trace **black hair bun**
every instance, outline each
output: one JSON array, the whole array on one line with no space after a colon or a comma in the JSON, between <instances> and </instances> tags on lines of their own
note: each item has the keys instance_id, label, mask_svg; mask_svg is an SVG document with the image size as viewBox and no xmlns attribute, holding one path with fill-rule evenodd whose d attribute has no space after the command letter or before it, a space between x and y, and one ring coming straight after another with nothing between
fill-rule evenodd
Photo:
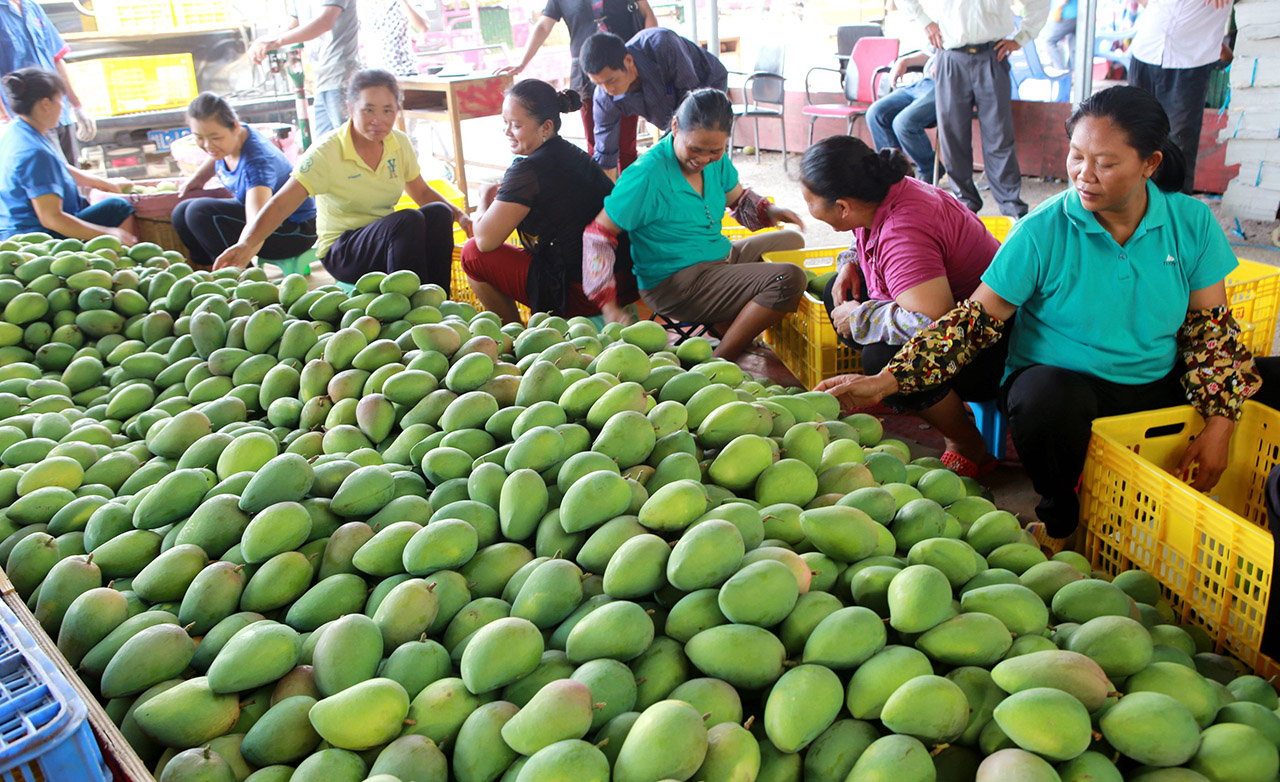
<instances>
[{"instance_id":1,"label":"black hair bun","mask_svg":"<svg viewBox=\"0 0 1280 782\"><path fill-rule=\"evenodd\" d=\"M0 80L6 93L11 97L16 98L20 98L25 94L27 86L26 82L20 72L12 72L4 75L2 80Z\"/></svg>"},{"instance_id":2,"label":"black hair bun","mask_svg":"<svg viewBox=\"0 0 1280 782\"><path fill-rule=\"evenodd\" d=\"M558 104L560 113L569 113L579 111L583 105L581 96L576 90L564 90L557 93Z\"/></svg>"}]
</instances>

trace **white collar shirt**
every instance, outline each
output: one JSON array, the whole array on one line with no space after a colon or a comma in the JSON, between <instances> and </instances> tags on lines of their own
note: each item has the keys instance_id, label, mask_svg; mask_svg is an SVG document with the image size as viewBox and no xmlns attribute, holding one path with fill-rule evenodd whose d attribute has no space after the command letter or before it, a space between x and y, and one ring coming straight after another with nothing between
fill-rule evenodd
<instances>
[{"instance_id":1,"label":"white collar shirt","mask_svg":"<svg viewBox=\"0 0 1280 782\"><path fill-rule=\"evenodd\" d=\"M1049 0L1025 0L1025 14L1020 25L1015 20L1009 0L946 0L931 5L938 11L932 16L924 8L919 0L899 0L898 5L923 27L931 23L938 23L942 35L944 48L951 49L993 42L1008 38L1024 46L1037 36L1047 20L1050 7Z\"/></svg>"},{"instance_id":2,"label":"white collar shirt","mask_svg":"<svg viewBox=\"0 0 1280 782\"><path fill-rule=\"evenodd\" d=\"M1219 9L1212 0L1150 0L1136 21L1136 33L1129 50L1132 56L1145 63L1171 69L1195 68L1218 62L1221 55L1221 47L1231 9L1230 3Z\"/></svg>"}]
</instances>

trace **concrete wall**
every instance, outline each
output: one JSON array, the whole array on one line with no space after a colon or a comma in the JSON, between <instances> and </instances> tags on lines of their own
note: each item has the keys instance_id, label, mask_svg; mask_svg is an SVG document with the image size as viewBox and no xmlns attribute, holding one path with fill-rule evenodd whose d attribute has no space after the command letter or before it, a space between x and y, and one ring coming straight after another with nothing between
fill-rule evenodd
<instances>
[{"instance_id":1,"label":"concrete wall","mask_svg":"<svg viewBox=\"0 0 1280 782\"><path fill-rule=\"evenodd\" d=\"M1072 110L1070 104L1015 101L1013 107L1018 156L1023 175L1030 176L1065 178L1065 162L1069 147L1063 124ZM1226 115L1220 117L1217 110L1206 108L1196 172L1196 190L1221 194L1238 170L1238 165L1225 166L1225 144L1218 141L1219 130L1226 125ZM806 101L803 91L786 93L786 139L788 152L801 154L808 144L809 119L800 113ZM763 118L760 122L760 148L768 150L780 150L779 121ZM815 126L814 141L845 131L845 123L839 120L819 118ZM735 145L757 145L752 120L740 120L734 136ZM843 103L843 96L835 93L820 93L813 96L815 103ZM855 134L870 145L871 137L862 118L855 123ZM974 162L981 162L981 145L978 125L974 121ZM735 89L735 102L742 98Z\"/></svg>"}]
</instances>

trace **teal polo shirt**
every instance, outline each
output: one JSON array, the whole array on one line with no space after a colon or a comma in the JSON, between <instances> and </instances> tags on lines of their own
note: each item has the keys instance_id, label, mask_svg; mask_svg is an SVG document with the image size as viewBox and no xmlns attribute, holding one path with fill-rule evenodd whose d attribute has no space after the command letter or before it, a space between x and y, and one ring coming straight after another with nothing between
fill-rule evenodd
<instances>
[{"instance_id":1,"label":"teal polo shirt","mask_svg":"<svg viewBox=\"0 0 1280 782\"><path fill-rule=\"evenodd\" d=\"M670 134L623 172L612 192L604 201L604 209L610 220L629 234L631 259L640 290L652 290L674 273L697 263L722 260L730 254L732 244L721 232L727 194L739 184L738 172L726 155L703 168L703 194L699 195L686 179L674 154L672 138Z\"/></svg>"},{"instance_id":2,"label":"teal polo shirt","mask_svg":"<svg viewBox=\"0 0 1280 782\"><path fill-rule=\"evenodd\" d=\"M1005 375L1035 364L1053 365L1128 386L1153 382L1169 374L1177 358L1176 335L1186 316L1190 292L1219 283L1238 263L1224 233L1206 205L1182 193L1164 193L1148 181L1148 209L1134 234L1122 247L1082 204L1074 187L1050 199L1017 223L981 279L998 295L1019 308L1011 336Z\"/></svg>"}]
</instances>

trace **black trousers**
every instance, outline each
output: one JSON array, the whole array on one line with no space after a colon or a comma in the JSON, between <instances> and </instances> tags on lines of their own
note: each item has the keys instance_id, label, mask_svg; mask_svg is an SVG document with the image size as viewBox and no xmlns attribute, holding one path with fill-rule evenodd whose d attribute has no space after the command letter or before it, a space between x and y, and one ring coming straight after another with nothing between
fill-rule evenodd
<instances>
[{"instance_id":1,"label":"black trousers","mask_svg":"<svg viewBox=\"0 0 1280 782\"><path fill-rule=\"evenodd\" d=\"M1280 357L1260 357L1255 359L1255 366L1263 382L1261 389L1255 395L1251 400L1280 411Z\"/></svg>"},{"instance_id":2,"label":"black trousers","mask_svg":"<svg viewBox=\"0 0 1280 782\"><path fill-rule=\"evenodd\" d=\"M1007 355L1010 329L1006 329L1005 335L997 345L981 353L950 382L911 394L896 394L883 400L890 408L900 411L920 411L938 404L952 389L966 402L986 402L997 398ZM879 373L902 347L883 342L864 345L837 333L838 339L847 346L861 353L862 373L869 376ZM824 291L823 300L829 316L834 308L833 292L836 278L832 278Z\"/></svg>"},{"instance_id":3,"label":"black trousers","mask_svg":"<svg viewBox=\"0 0 1280 782\"><path fill-rule=\"evenodd\" d=\"M204 266L211 265L223 251L237 242L246 223L246 208L234 198L197 198L179 202L172 213L172 224L188 250L193 263ZM303 223L285 222L267 238L259 254L263 258L277 260L298 256L313 246L316 240L315 221Z\"/></svg>"},{"instance_id":4,"label":"black trousers","mask_svg":"<svg viewBox=\"0 0 1280 782\"><path fill-rule=\"evenodd\" d=\"M1217 63L1191 68L1165 68L1132 58L1129 69L1129 84L1147 91L1157 98L1167 113L1170 124L1170 137L1183 153L1186 166L1186 175L1182 192L1192 193L1204 111L1212 72L1217 67Z\"/></svg>"},{"instance_id":5,"label":"black trousers","mask_svg":"<svg viewBox=\"0 0 1280 782\"><path fill-rule=\"evenodd\" d=\"M432 203L416 209L397 211L361 228L344 232L329 249L323 260L326 268L336 280L352 284L369 271L393 272L406 269L416 272L423 283L436 283L449 293L453 245L453 212L445 203Z\"/></svg>"},{"instance_id":6,"label":"black trousers","mask_svg":"<svg viewBox=\"0 0 1280 782\"><path fill-rule=\"evenodd\" d=\"M1042 498L1035 511L1051 536L1064 538L1075 529L1079 516L1079 502L1076 490L1083 469L1093 419L1187 404L1179 379L1185 370L1179 363L1169 375L1153 383L1125 385L1054 366L1036 365L1016 371L1001 388L1001 407L1007 416L1013 442L1035 490Z\"/></svg>"}]
</instances>

